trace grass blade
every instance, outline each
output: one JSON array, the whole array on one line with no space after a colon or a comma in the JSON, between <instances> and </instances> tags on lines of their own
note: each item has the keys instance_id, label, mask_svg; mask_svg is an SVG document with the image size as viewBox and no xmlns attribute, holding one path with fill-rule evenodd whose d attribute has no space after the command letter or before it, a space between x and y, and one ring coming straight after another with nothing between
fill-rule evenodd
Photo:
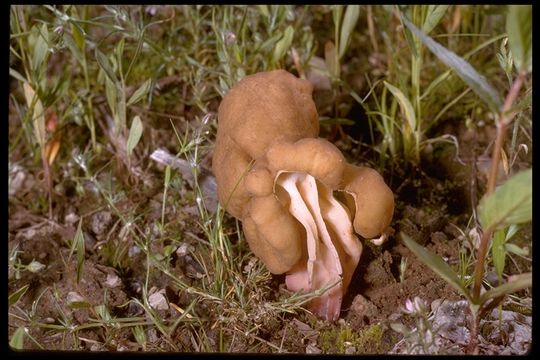
<instances>
[{"instance_id":1,"label":"grass blade","mask_svg":"<svg viewBox=\"0 0 540 360\"><path fill-rule=\"evenodd\" d=\"M509 5L506 21L506 29L508 37L509 46L515 63L518 70L528 72L532 71L532 5Z\"/></svg>"},{"instance_id":2,"label":"grass blade","mask_svg":"<svg viewBox=\"0 0 540 360\"><path fill-rule=\"evenodd\" d=\"M84 262L85 251L84 236L82 230L82 218L81 218L78 225L73 241L71 248L70 255L75 251L77 252L77 284L79 281L82 273Z\"/></svg>"},{"instance_id":3,"label":"grass blade","mask_svg":"<svg viewBox=\"0 0 540 360\"><path fill-rule=\"evenodd\" d=\"M27 284L19 289L8 297L8 302L10 307L19 301L24 295L28 289L29 288L29 284Z\"/></svg>"},{"instance_id":4,"label":"grass blade","mask_svg":"<svg viewBox=\"0 0 540 360\"><path fill-rule=\"evenodd\" d=\"M484 76L480 74L466 61L462 58L438 43L421 31L404 16L402 16L402 21L441 61L454 70L459 77L486 103L493 112L498 112L502 105L502 100L497 92L487 81Z\"/></svg>"},{"instance_id":5,"label":"grass blade","mask_svg":"<svg viewBox=\"0 0 540 360\"><path fill-rule=\"evenodd\" d=\"M429 34L436 26L440 21L445 14L449 6L450 5L428 5L427 15L422 27L422 31L426 34Z\"/></svg>"},{"instance_id":6,"label":"grass blade","mask_svg":"<svg viewBox=\"0 0 540 360\"><path fill-rule=\"evenodd\" d=\"M416 117L414 109L410 101L401 90L396 87L385 81L384 80L384 84L397 100L400 106L411 129L411 131L415 131L416 127Z\"/></svg>"},{"instance_id":7,"label":"grass blade","mask_svg":"<svg viewBox=\"0 0 540 360\"><path fill-rule=\"evenodd\" d=\"M357 23L359 17L360 9L360 5L348 5L346 10L341 28L340 38L339 43L339 58L343 57L349 44L351 35Z\"/></svg>"},{"instance_id":8,"label":"grass blade","mask_svg":"<svg viewBox=\"0 0 540 360\"><path fill-rule=\"evenodd\" d=\"M417 243L408 236L402 232L401 237L407 247L423 262L433 271L436 273L448 283L456 289L459 293L467 298L471 302L472 300L466 288L462 284L458 276L444 261L441 257L431 253L425 248Z\"/></svg>"},{"instance_id":9,"label":"grass blade","mask_svg":"<svg viewBox=\"0 0 540 360\"><path fill-rule=\"evenodd\" d=\"M515 175L498 188L490 195L481 199L478 209L479 218L482 225L485 230L490 229L494 230L507 227L512 224L518 224L531 221L532 217L532 169L528 169Z\"/></svg>"}]
</instances>

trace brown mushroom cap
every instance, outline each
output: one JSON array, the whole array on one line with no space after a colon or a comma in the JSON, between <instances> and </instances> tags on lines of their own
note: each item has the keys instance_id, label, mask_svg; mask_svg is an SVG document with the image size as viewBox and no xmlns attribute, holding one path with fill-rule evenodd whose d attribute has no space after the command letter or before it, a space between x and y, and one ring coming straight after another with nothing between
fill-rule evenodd
<instances>
[{"instance_id":1,"label":"brown mushroom cap","mask_svg":"<svg viewBox=\"0 0 540 360\"><path fill-rule=\"evenodd\" d=\"M260 258L265 264L269 271L275 274L280 274L290 270L293 265L297 263L303 253L305 233L302 227L294 217L281 204L274 194L268 196L252 198L245 212L242 220L245 234L249 245L254 254Z\"/></svg>"},{"instance_id":2,"label":"brown mushroom cap","mask_svg":"<svg viewBox=\"0 0 540 360\"><path fill-rule=\"evenodd\" d=\"M354 198L355 208L355 212L353 225L356 232L365 238L373 238L383 233L389 226L393 216L394 208L394 197L392 191L385 183L383 178L376 170L366 167L362 167L346 164L343 173L343 178L342 189Z\"/></svg>"},{"instance_id":3,"label":"brown mushroom cap","mask_svg":"<svg viewBox=\"0 0 540 360\"><path fill-rule=\"evenodd\" d=\"M317 138L304 138L293 143L281 142L277 142L271 145L266 154L266 160L268 163L268 168L274 176L283 171L292 172L302 172L312 175L327 186L334 189L340 184L343 170L346 161L339 149L325 139Z\"/></svg>"},{"instance_id":4,"label":"brown mushroom cap","mask_svg":"<svg viewBox=\"0 0 540 360\"><path fill-rule=\"evenodd\" d=\"M232 215L240 218L249 196L241 183L250 166L251 162L262 157L271 143L277 140L292 141L307 137L314 137L318 135L319 125L316 108L311 96L313 88L308 81L300 79L282 69L247 76L230 90L221 102L218 112L218 132L216 138L212 167L217 183L219 203Z\"/></svg>"},{"instance_id":5,"label":"brown mushroom cap","mask_svg":"<svg viewBox=\"0 0 540 360\"><path fill-rule=\"evenodd\" d=\"M233 87L223 99L219 107L218 113L219 133L227 134L253 159L257 159L264 155L269 145L276 140L294 141L307 137L317 137L319 130L319 125L317 112L312 96L312 85L307 81L298 78L284 70L276 70L274 71L257 73L246 77Z\"/></svg>"}]
</instances>

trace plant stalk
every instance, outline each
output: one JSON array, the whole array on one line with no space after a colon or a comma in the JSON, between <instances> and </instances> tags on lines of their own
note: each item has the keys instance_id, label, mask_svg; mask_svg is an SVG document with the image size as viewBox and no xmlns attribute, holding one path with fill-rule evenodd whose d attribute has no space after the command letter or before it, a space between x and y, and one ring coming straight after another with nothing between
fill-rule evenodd
<instances>
[{"instance_id":1,"label":"plant stalk","mask_svg":"<svg viewBox=\"0 0 540 360\"><path fill-rule=\"evenodd\" d=\"M509 92L506 98L500 113L500 117L497 123L497 132L495 144L492 155L492 161L486 195L492 194L495 189L498 171L498 166L507 128L512 122L515 113L508 113L517 97L525 79L526 72L520 71ZM485 259L493 229L486 229L481 238L475 268L473 295L473 301L478 302L480 295L481 284L483 279Z\"/></svg>"},{"instance_id":2,"label":"plant stalk","mask_svg":"<svg viewBox=\"0 0 540 360\"><path fill-rule=\"evenodd\" d=\"M502 147L503 147L507 128L511 123L515 114L516 113L508 113L516 99L525 79L526 73L522 71L520 71L509 92L506 98L502 109L501 110L500 119L497 123L497 132L495 144L492 155L492 162L488 182L488 187L486 193L488 195L492 193L495 189L496 185L498 169L498 164L500 160Z\"/></svg>"}]
</instances>

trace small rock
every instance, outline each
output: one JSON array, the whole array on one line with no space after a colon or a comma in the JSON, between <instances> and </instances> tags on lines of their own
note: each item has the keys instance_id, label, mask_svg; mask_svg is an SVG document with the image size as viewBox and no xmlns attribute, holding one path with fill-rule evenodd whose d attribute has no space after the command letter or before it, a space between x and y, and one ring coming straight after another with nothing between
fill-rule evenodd
<instances>
[{"instance_id":1,"label":"small rock","mask_svg":"<svg viewBox=\"0 0 540 360\"><path fill-rule=\"evenodd\" d=\"M184 242L177 248L176 253L178 257L183 257L190 253L190 252L194 251L195 248L191 245L188 243Z\"/></svg>"},{"instance_id":2,"label":"small rock","mask_svg":"<svg viewBox=\"0 0 540 360\"><path fill-rule=\"evenodd\" d=\"M64 221L67 224L72 224L76 223L79 219L79 216L72 212L71 212L65 216Z\"/></svg>"},{"instance_id":3,"label":"small rock","mask_svg":"<svg viewBox=\"0 0 540 360\"><path fill-rule=\"evenodd\" d=\"M90 228L95 235L100 235L105 232L108 228L112 220L112 217L111 212L107 211L103 210L105 211L100 211L93 215L91 219L91 221Z\"/></svg>"},{"instance_id":4,"label":"small rock","mask_svg":"<svg viewBox=\"0 0 540 360\"><path fill-rule=\"evenodd\" d=\"M85 302L85 300L81 295L76 292L69 292L67 296L66 300L68 304L72 304L78 302Z\"/></svg>"},{"instance_id":5,"label":"small rock","mask_svg":"<svg viewBox=\"0 0 540 360\"><path fill-rule=\"evenodd\" d=\"M141 252L141 250L138 246L134 245L130 247L128 251L128 255L129 257L133 257Z\"/></svg>"},{"instance_id":6,"label":"small rock","mask_svg":"<svg viewBox=\"0 0 540 360\"><path fill-rule=\"evenodd\" d=\"M308 344L306 347L306 354L321 354L322 352L322 350L318 348L314 345L312 344Z\"/></svg>"},{"instance_id":7,"label":"small rock","mask_svg":"<svg viewBox=\"0 0 540 360\"><path fill-rule=\"evenodd\" d=\"M378 309L371 301L367 299L363 296L359 294L355 297L351 306L351 312L364 316L366 316L369 318L378 314Z\"/></svg>"},{"instance_id":8,"label":"small rock","mask_svg":"<svg viewBox=\"0 0 540 360\"><path fill-rule=\"evenodd\" d=\"M109 288L113 288L117 287L121 285L121 281L119 277L115 274L107 274L107 277L105 282L105 286L106 286Z\"/></svg>"},{"instance_id":9,"label":"small rock","mask_svg":"<svg viewBox=\"0 0 540 360\"><path fill-rule=\"evenodd\" d=\"M345 354L352 354L356 353L356 348L354 346L350 346L345 349Z\"/></svg>"},{"instance_id":10,"label":"small rock","mask_svg":"<svg viewBox=\"0 0 540 360\"><path fill-rule=\"evenodd\" d=\"M164 295L165 291L164 289L163 289L149 296L148 301L151 307L152 307L157 310L167 310L169 309L169 305Z\"/></svg>"},{"instance_id":11,"label":"small rock","mask_svg":"<svg viewBox=\"0 0 540 360\"><path fill-rule=\"evenodd\" d=\"M10 197L15 195L20 192L27 177L23 167L19 165L15 165L10 167L9 171L8 184L8 193Z\"/></svg>"}]
</instances>

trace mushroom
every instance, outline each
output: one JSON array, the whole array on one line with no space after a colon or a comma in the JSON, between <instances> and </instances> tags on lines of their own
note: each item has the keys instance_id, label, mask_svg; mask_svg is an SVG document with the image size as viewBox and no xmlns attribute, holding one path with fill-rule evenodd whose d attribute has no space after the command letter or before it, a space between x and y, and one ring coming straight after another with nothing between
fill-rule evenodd
<instances>
[{"instance_id":1,"label":"mushroom","mask_svg":"<svg viewBox=\"0 0 540 360\"><path fill-rule=\"evenodd\" d=\"M226 94L218 109L218 128L212 165L216 179L219 202L224 209L241 220L246 239L253 253L263 261L270 272L277 274L286 274L285 280L287 288L293 291L306 292L321 290L322 294L310 301L309 308L324 319L335 320L339 317L343 297L351 281L362 251L362 245L356 234L364 238L385 237L389 230L394 208L393 195L381 176L373 169L348 164L338 148L326 140L318 138L319 128L317 111L311 96L312 86L308 81L299 79L282 69L248 76L237 84Z\"/></svg>"}]
</instances>

